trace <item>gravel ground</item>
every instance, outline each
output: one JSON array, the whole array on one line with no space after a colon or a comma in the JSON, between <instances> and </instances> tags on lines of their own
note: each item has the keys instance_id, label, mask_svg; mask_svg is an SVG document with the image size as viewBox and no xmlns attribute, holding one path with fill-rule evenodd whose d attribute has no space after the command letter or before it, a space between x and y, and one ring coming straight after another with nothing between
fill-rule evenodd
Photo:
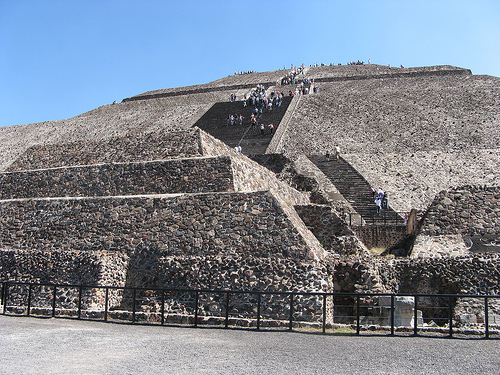
<instances>
[{"instance_id":1,"label":"gravel ground","mask_svg":"<svg viewBox=\"0 0 500 375\"><path fill-rule=\"evenodd\" d=\"M333 335L319 335L310 333L270 331L228 330L221 329L139 326L61 319L46 319L0 316L0 374L149 374L153 373L170 374L398 374L498 374L500 366L499 352L500 344L498 340L436 338L432 337L396 337Z\"/></svg>"}]
</instances>

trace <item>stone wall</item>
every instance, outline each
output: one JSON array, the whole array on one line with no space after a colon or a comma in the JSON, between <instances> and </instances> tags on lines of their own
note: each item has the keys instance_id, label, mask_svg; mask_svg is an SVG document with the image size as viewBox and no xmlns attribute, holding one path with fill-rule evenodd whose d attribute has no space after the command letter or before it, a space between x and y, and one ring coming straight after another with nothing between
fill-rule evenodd
<instances>
[{"instance_id":1,"label":"stone wall","mask_svg":"<svg viewBox=\"0 0 500 375\"><path fill-rule=\"evenodd\" d=\"M144 313L158 317L163 301L166 315L176 314L187 319L194 314L195 290L226 290L272 292L287 291L330 292L331 288L329 283L331 268L326 264L320 265L311 261L301 261L280 257L251 257L215 255L203 256L170 256L153 258L146 248L142 254L138 252L129 260L125 254L101 254L81 253L83 258L56 252L40 252L27 256L19 251L10 251L9 255L17 264L29 265L23 272L8 262L4 262L4 269L16 269L10 280L17 278L24 281L70 284L69 280L75 279L71 274L79 261L94 267L97 280L106 266L113 275L112 280L103 278L97 282L87 278L80 280L86 286L82 290L82 316L92 318L103 318L106 290L98 285L124 286L128 288L143 287L146 279L149 284L147 290L136 290L135 297L137 318ZM294 321L322 321L323 298L309 295L299 295L294 298ZM109 289L108 304L109 317L130 320L134 297L131 289ZM266 319L289 320L289 295L261 295L261 318L264 324ZM198 313L200 317L224 317L226 302L225 293L210 293L200 292L198 298ZM242 319L256 318L257 296L246 293L238 294L232 293L230 301L230 317ZM55 306L57 315L76 315L79 304L79 288L74 286L58 286ZM32 314L50 315L52 311L53 286L34 286L31 290L31 302ZM27 306L28 287L10 284L7 299L8 311L13 311L10 306ZM37 275L32 269L33 259L39 265L38 278L32 278L30 272ZM161 284L161 288L184 290L161 293L153 291ZM50 275L43 272L46 266L52 271ZM4 261L7 256L0 251L0 258ZM109 258L107 264L103 264L103 255ZM330 308L326 323L331 323ZM15 313L27 313L20 307ZM60 273L67 273L71 277L67 278ZM108 267L112 262L115 267Z\"/></svg>"},{"instance_id":2,"label":"stone wall","mask_svg":"<svg viewBox=\"0 0 500 375\"><path fill-rule=\"evenodd\" d=\"M330 291L331 265L314 237L304 237L301 229L296 227L296 221L301 222L292 207L284 206L270 192L226 193L167 195L121 198L84 198L13 200L0 202L0 246L3 250L0 280L94 284L134 287L182 288L287 291ZM296 318L302 320L319 318L321 314L320 298L304 296L297 302L305 308L297 308ZM281 298L273 297L273 301L266 304L266 312L274 318L283 318L286 297ZM85 305L99 309L104 302L102 290L96 290L85 297ZM123 295L113 293L110 307L125 309L131 308L128 292ZM75 301L77 295L75 291L64 296L69 301ZM219 309L224 303L214 303Z\"/></svg>"},{"instance_id":3,"label":"stone wall","mask_svg":"<svg viewBox=\"0 0 500 375\"><path fill-rule=\"evenodd\" d=\"M320 84L326 82L330 82L356 80L375 79L408 78L414 77L437 76L459 75L466 76L472 75L472 72L468 69L458 68L451 66L437 66L413 68L401 68L379 67L375 70L369 65L365 65L361 66L356 66L357 69L354 73L352 69L338 69L338 67L332 67L329 76L325 77L315 77L314 79L315 83ZM332 76L331 73L335 72L337 69L337 73ZM309 75L314 76L314 70Z\"/></svg>"},{"instance_id":4,"label":"stone wall","mask_svg":"<svg viewBox=\"0 0 500 375\"><path fill-rule=\"evenodd\" d=\"M422 226L421 233L431 235L436 235L459 234L471 236L478 235L497 235L500 231L500 187L465 186L447 191L441 191L436 197L427 212Z\"/></svg>"},{"instance_id":5,"label":"stone wall","mask_svg":"<svg viewBox=\"0 0 500 375\"><path fill-rule=\"evenodd\" d=\"M177 132L161 131L144 134L138 133L131 133L124 137L117 137L98 141L94 140L85 140L67 143L34 146L30 148L13 163L9 166L8 171L13 171L81 165L88 165L104 163L125 163L141 161L147 161L201 156L199 129L193 129L189 131Z\"/></svg>"},{"instance_id":6,"label":"stone wall","mask_svg":"<svg viewBox=\"0 0 500 375\"><path fill-rule=\"evenodd\" d=\"M216 254L222 251L249 255L283 253L296 259L307 259L307 245L294 227L279 203L270 192L255 192L251 193L218 193L172 196L165 195L130 198L82 198L18 200L0 202L0 235L1 247L6 248L91 251L107 250L131 253L140 244L156 248L164 254Z\"/></svg>"},{"instance_id":7,"label":"stone wall","mask_svg":"<svg viewBox=\"0 0 500 375\"><path fill-rule=\"evenodd\" d=\"M411 250L410 257L413 258L434 258L469 255L470 252L462 236L457 234L453 235L448 235L432 236L424 234L419 234L415 239Z\"/></svg>"},{"instance_id":8,"label":"stone wall","mask_svg":"<svg viewBox=\"0 0 500 375\"><path fill-rule=\"evenodd\" d=\"M498 295L500 291L499 287L500 273L500 256L493 254L472 254L460 257L405 259L400 258L394 259L375 257L370 258L346 257L335 261L335 272L333 276L333 282L334 290L338 292L361 293L442 294ZM423 297L418 299L419 309L423 311L424 320L435 319L441 319L448 315L448 305L449 301L447 297ZM456 314L462 314L471 309L471 302L466 299L453 300L453 307ZM500 314L500 299L491 300L490 309L492 314ZM476 303L473 307L478 310L480 304Z\"/></svg>"},{"instance_id":9,"label":"stone wall","mask_svg":"<svg viewBox=\"0 0 500 375\"><path fill-rule=\"evenodd\" d=\"M308 228L316 237L326 250L333 253L343 255L368 255L368 251L364 245L356 238L355 234L349 227L346 222L339 217L331 207L319 205L309 205L305 206L295 206L295 209Z\"/></svg>"},{"instance_id":10,"label":"stone wall","mask_svg":"<svg viewBox=\"0 0 500 375\"><path fill-rule=\"evenodd\" d=\"M213 155L230 155L232 162L234 181L234 187L235 191L250 191L263 190L270 191L280 202L281 208L284 210L298 232L310 245L311 251L309 256L313 258L322 259L326 255L315 237L307 228L294 209L293 205L300 205L309 204L309 198L307 194L297 191L287 184L279 180L274 173L242 154L230 148L222 142L202 131L200 131L201 137L202 147L204 154Z\"/></svg>"},{"instance_id":11,"label":"stone wall","mask_svg":"<svg viewBox=\"0 0 500 375\"><path fill-rule=\"evenodd\" d=\"M177 159L162 161L127 163L100 164L87 166L65 167L15 172L11 172L0 174L0 199L33 198L53 197L110 196L152 194L218 192L233 191L233 172L230 158L226 156L206 158Z\"/></svg>"},{"instance_id":12,"label":"stone wall","mask_svg":"<svg viewBox=\"0 0 500 375\"><path fill-rule=\"evenodd\" d=\"M415 241L412 252L412 256L431 257L453 255L466 255L469 251L484 252L499 251L500 247L496 245L500 237L500 187L465 186L441 192L437 195L425 214L420 231Z\"/></svg>"},{"instance_id":13,"label":"stone wall","mask_svg":"<svg viewBox=\"0 0 500 375\"><path fill-rule=\"evenodd\" d=\"M5 281L11 281L31 283L70 285L58 288L56 301L55 305L56 309L71 310L75 311L81 302L82 310L104 309L104 289L94 288L98 285L102 285L122 287L126 285L127 267L130 260L126 254L103 252L57 251L33 250L9 250L1 249L0 254L0 280ZM52 310L53 294L54 290L52 286L36 286L31 289L31 306L34 313L47 314ZM21 285L10 285L7 305L27 306L28 287ZM109 293L109 306L117 306L121 303L122 293L112 289ZM83 288L80 296L79 288L73 285L86 285L90 287Z\"/></svg>"},{"instance_id":14,"label":"stone wall","mask_svg":"<svg viewBox=\"0 0 500 375\"><path fill-rule=\"evenodd\" d=\"M358 226L354 227L357 237L369 248L388 248L394 245L404 237L406 233L406 226L402 225L366 225L364 226Z\"/></svg>"},{"instance_id":15,"label":"stone wall","mask_svg":"<svg viewBox=\"0 0 500 375\"><path fill-rule=\"evenodd\" d=\"M20 282L53 283L80 285L97 285L101 283L112 286L124 286L126 278L126 266L128 262L128 256L124 254L101 252L67 250L63 251L51 251L31 249L23 250L4 249L0 250L0 279Z\"/></svg>"},{"instance_id":16,"label":"stone wall","mask_svg":"<svg viewBox=\"0 0 500 375\"><path fill-rule=\"evenodd\" d=\"M256 88L256 84L252 82L253 83L240 84L236 84L228 86L209 86L203 85L180 88L176 90L159 90L123 99L123 102L127 102L139 100L147 100L177 96L192 95L204 93L221 92L219 91L227 92L229 97L230 93L240 91L249 91ZM264 86L268 87L276 84L275 80L274 82L261 82Z\"/></svg>"},{"instance_id":17,"label":"stone wall","mask_svg":"<svg viewBox=\"0 0 500 375\"><path fill-rule=\"evenodd\" d=\"M467 294L496 294L500 292L498 281L500 277L500 256L493 254L471 254L466 256L431 259L427 258L413 259L375 257L367 258L346 257L337 261L335 279L336 291L355 292L373 292L447 294L455 294L460 293ZM371 282L366 282L369 278Z\"/></svg>"}]
</instances>

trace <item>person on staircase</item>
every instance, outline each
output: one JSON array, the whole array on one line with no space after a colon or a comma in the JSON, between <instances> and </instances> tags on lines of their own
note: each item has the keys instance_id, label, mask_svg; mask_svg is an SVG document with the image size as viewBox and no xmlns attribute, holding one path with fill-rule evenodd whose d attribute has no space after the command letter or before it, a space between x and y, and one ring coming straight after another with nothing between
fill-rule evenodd
<instances>
[{"instance_id":1,"label":"person on staircase","mask_svg":"<svg viewBox=\"0 0 500 375\"><path fill-rule=\"evenodd\" d=\"M336 144L334 151L335 151L334 155L337 160L340 158L340 147L337 145Z\"/></svg>"},{"instance_id":2,"label":"person on staircase","mask_svg":"<svg viewBox=\"0 0 500 375\"><path fill-rule=\"evenodd\" d=\"M379 215L381 215L382 205L382 200L378 195L376 199L375 198L376 209L376 213Z\"/></svg>"},{"instance_id":3,"label":"person on staircase","mask_svg":"<svg viewBox=\"0 0 500 375\"><path fill-rule=\"evenodd\" d=\"M253 129L255 128L257 124L257 120L254 114L252 112L251 117L251 128Z\"/></svg>"},{"instance_id":4,"label":"person on staircase","mask_svg":"<svg viewBox=\"0 0 500 375\"><path fill-rule=\"evenodd\" d=\"M384 196L385 194L381 187L378 188L377 196L382 200L384 199Z\"/></svg>"}]
</instances>

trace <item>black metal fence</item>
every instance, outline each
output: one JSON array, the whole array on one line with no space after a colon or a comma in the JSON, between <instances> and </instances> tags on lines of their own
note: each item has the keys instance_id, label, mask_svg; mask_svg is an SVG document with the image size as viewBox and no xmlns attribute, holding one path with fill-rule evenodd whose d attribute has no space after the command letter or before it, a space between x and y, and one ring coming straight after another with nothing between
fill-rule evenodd
<instances>
[{"instance_id":1,"label":"black metal fence","mask_svg":"<svg viewBox=\"0 0 500 375\"><path fill-rule=\"evenodd\" d=\"M9 282L1 282L1 314L6 315L19 315L43 317L60 317L111 322L123 322L135 324L172 325L212 325L224 327L239 327L259 329L299 329L306 328L326 333L341 329L359 335L363 332L373 333L422 335L429 332L451 336L458 334L472 334L477 337L500 338L500 295L420 294L379 294L277 292L263 291L211 290L138 288L125 287Z\"/></svg>"}]
</instances>

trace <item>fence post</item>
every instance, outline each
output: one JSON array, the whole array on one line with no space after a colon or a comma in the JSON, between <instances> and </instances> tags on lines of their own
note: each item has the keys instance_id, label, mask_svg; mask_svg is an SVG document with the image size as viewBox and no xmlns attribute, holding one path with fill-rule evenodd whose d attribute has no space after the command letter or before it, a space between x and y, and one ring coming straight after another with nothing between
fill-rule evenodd
<instances>
[{"instance_id":1,"label":"fence post","mask_svg":"<svg viewBox=\"0 0 500 375\"><path fill-rule=\"evenodd\" d=\"M163 289L161 292L161 325L164 325L165 317L165 292Z\"/></svg>"},{"instance_id":2,"label":"fence post","mask_svg":"<svg viewBox=\"0 0 500 375\"><path fill-rule=\"evenodd\" d=\"M418 321L417 304L417 298L418 298L415 294L414 299L414 332L414 336L417 336L418 334Z\"/></svg>"},{"instance_id":3,"label":"fence post","mask_svg":"<svg viewBox=\"0 0 500 375\"><path fill-rule=\"evenodd\" d=\"M31 282L28 286L28 293L27 310L27 316L30 316L31 300L31 289L32 285Z\"/></svg>"},{"instance_id":4,"label":"fence post","mask_svg":"<svg viewBox=\"0 0 500 375\"><path fill-rule=\"evenodd\" d=\"M327 295L325 294L323 294L323 309L322 326L322 332L325 333L326 331L326 305Z\"/></svg>"},{"instance_id":5,"label":"fence post","mask_svg":"<svg viewBox=\"0 0 500 375\"><path fill-rule=\"evenodd\" d=\"M259 330L260 328L260 324L261 306L261 293L258 293L257 308L257 328L255 329Z\"/></svg>"},{"instance_id":6,"label":"fence post","mask_svg":"<svg viewBox=\"0 0 500 375\"><path fill-rule=\"evenodd\" d=\"M104 317L104 321L107 321L108 309L109 292L109 288L107 286L105 289L105 306Z\"/></svg>"},{"instance_id":7,"label":"fence post","mask_svg":"<svg viewBox=\"0 0 500 375\"><path fill-rule=\"evenodd\" d=\"M394 330L395 324L394 320L395 316L395 310L394 312L395 306L395 298L394 294L391 294L391 313L390 317L391 323L391 336L394 336Z\"/></svg>"},{"instance_id":8,"label":"fence post","mask_svg":"<svg viewBox=\"0 0 500 375\"><path fill-rule=\"evenodd\" d=\"M82 297L82 290L83 288L81 284L79 287L78 305L78 319L81 319L81 315Z\"/></svg>"},{"instance_id":9,"label":"fence post","mask_svg":"<svg viewBox=\"0 0 500 375\"><path fill-rule=\"evenodd\" d=\"M449 296L448 299L449 307L448 305L449 321L449 336L452 337L453 335L453 309L452 298L454 297Z\"/></svg>"},{"instance_id":10,"label":"fence post","mask_svg":"<svg viewBox=\"0 0 500 375\"><path fill-rule=\"evenodd\" d=\"M6 310L8 294L8 282L5 282L3 286L3 312L4 316L6 314Z\"/></svg>"},{"instance_id":11,"label":"fence post","mask_svg":"<svg viewBox=\"0 0 500 375\"><path fill-rule=\"evenodd\" d=\"M228 292L226 292L226 296L225 311L225 328L228 328L229 310L229 297L230 293Z\"/></svg>"},{"instance_id":12,"label":"fence post","mask_svg":"<svg viewBox=\"0 0 500 375\"><path fill-rule=\"evenodd\" d=\"M199 295L199 291L196 291L195 294L195 308L194 319L195 317L194 327L197 327L198 325L198 313Z\"/></svg>"},{"instance_id":13,"label":"fence post","mask_svg":"<svg viewBox=\"0 0 500 375\"><path fill-rule=\"evenodd\" d=\"M135 323L136 307L136 290L137 289L133 288L133 297L132 318L132 323Z\"/></svg>"},{"instance_id":14,"label":"fence post","mask_svg":"<svg viewBox=\"0 0 500 375\"><path fill-rule=\"evenodd\" d=\"M359 294L355 297L357 297L356 310L356 318L357 322L356 324L357 326L356 331L357 335L360 335L360 298Z\"/></svg>"},{"instance_id":15,"label":"fence post","mask_svg":"<svg viewBox=\"0 0 500 375\"><path fill-rule=\"evenodd\" d=\"M292 330L293 328L293 306L294 294L293 291L290 295L290 302L289 300L290 306L289 323L289 330Z\"/></svg>"},{"instance_id":16,"label":"fence post","mask_svg":"<svg viewBox=\"0 0 500 375\"><path fill-rule=\"evenodd\" d=\"M57 289L56 285L54 285L53 292L52 309L52 317L55 317L56 299L56 287Z\"/></svg>"},{"instance_id":17,"label":"fence post","mask_svg":"<svg viewBox=\"0 0 500 375\"><path fill-rule=\"evenodd\" d=\"M488 297L485 297L485 316L484 320L485 324L485 338L489 338L489 322L488 313L489 315L488 306Z\"/></svg>"}]
</instances>

